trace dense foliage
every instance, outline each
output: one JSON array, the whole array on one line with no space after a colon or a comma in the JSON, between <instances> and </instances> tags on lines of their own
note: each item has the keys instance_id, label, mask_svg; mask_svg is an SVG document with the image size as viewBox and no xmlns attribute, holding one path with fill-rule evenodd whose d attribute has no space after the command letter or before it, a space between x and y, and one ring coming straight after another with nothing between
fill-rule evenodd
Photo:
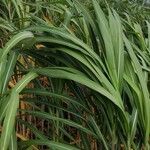
<instances>
[{"instance_id":1,"label":"dense foliage","mask_svg":"<svg viewBox=\"0 0 150 150\"><path fill-rule=\"evenodd\" d=\"M148 3L128 1L117 1L89 0L85 1L73 0L45 0L41 1L21 0L2 0L0 4L0 47L0 120L1 126L0 149L3 150L45 149L60 150L97 150L104 149L109 150L128 149L150 149L149 139L150 133L150 96L149 80L150 74L150 25L149 20L150 9Z\"/></svg>"}]
</instances>

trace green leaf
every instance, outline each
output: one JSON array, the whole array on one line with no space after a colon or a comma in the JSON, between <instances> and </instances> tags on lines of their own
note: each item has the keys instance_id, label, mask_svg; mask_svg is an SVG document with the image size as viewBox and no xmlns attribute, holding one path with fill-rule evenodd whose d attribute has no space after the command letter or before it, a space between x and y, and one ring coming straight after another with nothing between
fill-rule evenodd
<instances>
[{"instance_id":1,"label":"green leaf","mask_svg":"<svg viewBox=\"0 0 150 150\"><path fill-rule=\"evenodd\" d=\"M63 144L59 142L49 141L51 142L47 141L49 142L45 141L39 140L28 140L30 141L21 142L20 145L29 145L27 146L34 145L46 145L52 148L59 150L79 150L79 149L74 147L67 144Z\"/></svg>"}]
</instances>

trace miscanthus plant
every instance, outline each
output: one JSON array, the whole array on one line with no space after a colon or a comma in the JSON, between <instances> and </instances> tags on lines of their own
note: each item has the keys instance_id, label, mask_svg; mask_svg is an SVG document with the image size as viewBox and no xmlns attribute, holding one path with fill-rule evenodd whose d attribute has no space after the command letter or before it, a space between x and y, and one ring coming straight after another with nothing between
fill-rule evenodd
<instances>
[{"instance_id":1,"label":"miscanthus plant","mask_svg":"<svg viewBox=\"0 0 150 150\"><path fill-rule=\"evenodd\" d=\"M107 16L101 8L97 0L92 0L92 4L93 12L89 11L80 1L74 0L73 2L68 0L66 4L70 7L63 5L53 5L53 13L59 14L62 21L60 24L56 16L55 25L46 18L42 19L31 15L30 24L21 27L21 31L19 30L20 26L16 29L12 31L7 28L7 26L2 27L3 31L10 33L15 32L0 50L0 120L1 126L0 149L5 150L10 149L14 150L19 149L32 149L73 150L82 149L86 150L97 149L115 150L122 149L149 149L150 119L149 78L150 56L150 24L145 21L146 28L143 30L141 26L128 18L127 21L119 17L115 10L107 8ZM27 138L23 138L18 135L18 125L30 130L31 135ZM19 105L22 101L29 106L25 109L19 108ZM16 7L20 5L14 5L17 11L15 13L19 15L20 8ZM64 12L65 18L61 17L62 12ZM12 23L11 28L18 25ZM41 13L39 8L37 12Z\"/></svg>"}]
</instances>

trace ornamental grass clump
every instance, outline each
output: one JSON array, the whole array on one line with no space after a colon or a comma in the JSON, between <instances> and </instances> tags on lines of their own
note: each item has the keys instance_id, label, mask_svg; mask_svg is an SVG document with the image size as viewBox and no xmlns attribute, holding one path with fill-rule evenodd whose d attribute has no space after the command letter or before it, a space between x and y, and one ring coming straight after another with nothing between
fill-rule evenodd
<instances>
[{"instance_id":1,"label":"ornamental grass clump","mask_svg":"<svg viewBox=\"0 0 150 150\"><path fill-rule=\"evenodd\" d=\"M128 15L126 20L119 16L114 9L107 7L107 13L103 11L97 0L92 0L92 11L90 10L78 0L72 1L68 0L63 3L53 3L49 6L46 2L35 6L31 12L29 5L26 1L22 6L22 2L17 5L13 0L14 8L14 18L17 17L21 20L19 24L13 24L1 26L4 32L9 34L9 39L0 50L0 93L0 118L1 128L0 147L2 150L13 149L46 149L75 150L82 149L89 150L104 149L108 150L129 149L149 149L150 119L149 78L150 56L150 25L148 21L145 21L145 28L136 22L132 21ZM21 10L29 10L24 12L21 15Z\"/></svg>"}]
</instances>

